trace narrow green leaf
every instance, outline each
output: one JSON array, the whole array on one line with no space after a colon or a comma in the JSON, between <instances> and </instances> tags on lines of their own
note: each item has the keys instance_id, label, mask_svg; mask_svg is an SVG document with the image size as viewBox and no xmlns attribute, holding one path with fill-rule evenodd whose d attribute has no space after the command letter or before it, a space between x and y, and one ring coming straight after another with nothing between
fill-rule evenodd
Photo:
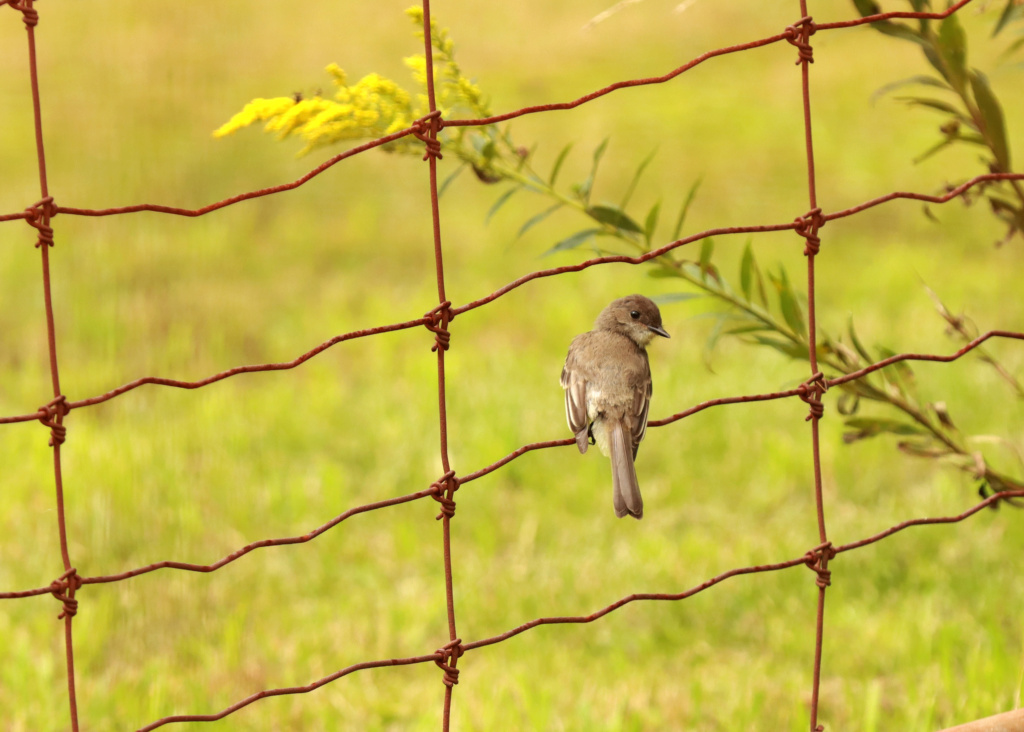
<instances>
[{"instance_id":1,"label":"narrow green leaf","mask_svg":"<svg viewBox=\"0 0 1024 732\"><path fill-rule=\"evenodd\" d=\"M547 185L544 180L540 178L532 172L527 172L525 176L527 180L519 183L526 190L539 194L546 195L548 191Z\"/></svg>"},{"instance_id":2,"label":"narrow green leaf","mask_svg":"<svg viewBox=\"0 0 1024 732\"><path fill-rule=\"evenodd\" d=\"M727 315L720 315L712 329L702 351L702 359L707 369L713 372L712 363L712 359L715 347L722 335L724 326L729 319Z\"/></svg>"},{"instance_id":3,"label":"narrow green leaf","mask_svg":"<svg viewBox=\"0 0 1024 732\"><path fill-rule=\"evenodd\" d=\"M1011 55L1023 47L1024 47L1024 37L1020 37L1009 46L1005 50L1002 55L1003 57L1007 57ZM1015 66L1019 66L1022 64L1015 64Z\"/></svg>"},{"instance_id":4,"label":"narrow green leaf","mask_svg":"<svg viewBox=\"0 0 1024 732\"><path fill-rule=\"evenodd\" d=\"M660 212L660 208L661 202L659 201L652 206L645 219L644 228L644 235L649 245L653 239L656 229Z\"/></svg>"},{"instance_id":5,"label":"narrow green leaf","mask_svg":"<svg viewBox=\"0 0 1024 732\"><path fill-rule=\"evenodd\" d=\"M772 328L762 323L752 323L750 324L738 325L729 327L727 331L728 335L739 335L763 331L767 331L772 330Z\"/></svg>"},{"instance_id":6,"label":"narrow green leaf","mask_svg":"<svg viewBox=\"0 0 1024 732\"><path fill-rule=\"evenodd\" d=\"M949 14L940 24L937 44L937 48L947 72L947 78L955 89L963 89L967 75L966 62L967 55L966 44L966 36L956 14Z\"/></svg>"},{"instance_id":7,"label":"narrow green leaf","mask_svg":"<svg viewBox=\"0 0 1024 732\"><path fill-rule=\"evenodd\" d=\"M922 75L917 75L892 82L884 85L873 92L870 98L872 105L881 97L895 90L906 86L917 85L929 86L942 89L947 91L951 91L951 87L945 82L932 76Z\"/></svg>"},{"instance_id":8,"label":"narrow green leaf","mask_svg":"<svg viewBox=\"0 0 1024 732\"><path fill-rule=\"evenodd\" d=\"M572 250L582 245L600 233L600 229L591 228L576 233L560 241L541 256L547 256L557 252Z\"/></svg>"},{"instance_id":9,"label":"narrow green leaf","mask_svg":"<svg viewBox=\"0 0 1024 732\"><path fill-rule=\"evenodd\" d=\"M796 334L803 336L806 332L802 310L790 285L785 269L780 266L778 277L771 277L778 293L781 312L785 321Z\"/></svg>"},{"instance_id":10,"label":"narrow green leaf","mask_svg":"<svg viewBox=\"0 0 1024 732\"><path fill-rule=\"evenodd\" d=\"M915 13L916 12L930 12L930 0L910 0L910 3Z\"/></svg>"},{"instance_id":11,"label":"narrow green leaf","mask_svg":"<svg viewBox=\"0 0 1024 732\"><path fill-rule=\"evenodd\" d=\"M710 263L706 271L701 269L699 263L688 261L681 261L677 263L677 267L682 270L683 276L693 280L702 280L702 288L717 295L723 294L732 296L733 292L726 282L721 279L717 267ZM710 279L705 276L710 274Z\"/></svg>"},{"instance_id":12,"label":"narrow green leaf","mask_svg":"<svg viewBox=\"0 0 1024 732\"><path fill-rule=\"evenodd\" d=\"M947 147L951 146L959 138L950 137L946 137L913 159L913 163L917 164L931 157Z\"/></svg>"},{"instance_id":13,"label":"narrow green leaf","mask_svg":"<svg viewBox=\"0 0 1024 732\"><path fill-rule=\"evenodd\" d=\"M852 343L856 351L866 364L872 363L872 359L868 352L859 339L856 332L852 315L850 315L848 321L848 332Z\"/></svg>"},{"instance_id":14,"label":"narrow green leaf","mask_svg":"<svg viewBox=\"0 0 1024 732\"><path fill-rule=\"evenodd\" d=\"M862 18L881 13L881 9L877 2L873 0L853 0L855 6Z\"/></svg>"},{"instance_id":15,"label":"narrow green leaf","mask_svg":"<svg viewBox=\"0 0 1024 732\"><path fill-rule=\"evenodd\" d=\"M698 178L692 185L689 190L686 198L681 208L672 236L672 241L676 241L680 238L680 234L683 228L688 211L693 201L702 182L702 178Z\"/></svg>"},{"instance_id":16,"label":"narrow green leaf","mask_svg":"<svg viewBox=\"0 0 1024 732\"><path fill-rule=\"evenodd\" d=\"M843 442L847 444L851 444L861 439L872 436L871 434L861 431L851 431L843 434L842 437Z\"/></svg>"},{"instance_id":17,"label":"narrow green leaf","mask_svg":"<svg viewBox=\"0 0 1024 732\"><path fill-rule=\"evenodd\" d=\"M708 274L711 270L711 260L714 249L713 239L711 237L707 237L702 242L699 258L699 266L702 274Z\"/></svg>"},{"instance_id":18,"label":"narrow green leaf","mask_svg":"<svg viewBox=\"0 0 1024 732\"><path fill-rule=\"evenodd\" d=\"M991 193L986 193L986 197L995 216L1005 222L1014 226L1014 228L1018 228L1018 221L1024 226L1024 209L1018 209L1015 204L999 197Z\"/></svg>"},{"instance_id":19,"label":"narrow green leaf","mask_svg":"<svg viewBox=\"0 0 1024 732\"><path fill-rule=\"evenodd\" d=\"M755 280L757 287L757 292L762 307L767 310L770 308L767 292L762 274L760 269L754 261L753 272L755 276Z\"/></svg>"},{"instance_id":20,"label":"narrow green leaf","mask_svg":"<svg viewBox=\"0 0 1024 732\"><path fill-rule=\"evenodd\" d=\"M898 361L879 371L883 377L900 387L906 389L913 388L915 381L915 376L913 371L909 364L905 361ZM897 355L895 351L883 346L877 346L880 361L891 357Z\"/></svg>"},{"instance_id":21,"label":"narrow green leaf","mask_svg":"<svg viewBox=\"0 0 1024 732\"><path fill-rule=\"evenodd\" d=\"M780 292L780 305L783 316L788 325L792 328L795 333L799 335L805 335L806 331L802 311L796 299L793 295L791 291L784 290Z\"/></svg>"},{"instance_id":22,"label":"narrow green leaf","mask_svg":"<svg viewBox=\"0 0 1024 732\"><path fill-rule=\"evenodd\" d=\"M750 303L753 280L753 272L756 267L751 243L748 239L742 259L740 276L741 284L741 289L746 300Z\"/></svg>"},{"instance_id":23,"label":"narrow green leaf","mask_svg":"<svg viewBox=\"0 0 1024 732\"><path fill-rule=\"evenodd\" d=\"M679 277L679 272L666 264L659 267L653 268L647 270L647 276L657 279L663 279L666 277Z\"/></svg>"},{"instance_id":24,"label":"narrow green leaf","mask_svg":"<svg viewBox=\"0 0 1024 732\"><path fill-rule=\"evenodd\" d=\"M722 317L730 318L731 319L735 317L735 314L731 312L710 311L708 312L703 312L692 315L687 319L692 320L699 320L716 319ZM656 302L660 302L657 295L657 297L653 298ZM698 296L709 298L714 296Z\"/></svg>"},{"instance_id":25,"label":"narrow green leaf","mask_svg":"<svg viewBox=\"0 0 1024 732\"><path fill-rule=\"evenodd\" d=\"M927 434L926 430L921 426L893 419L869 417L854 417L844 421L844 426L860 431L864 437L874 436L878 434L887 433L901 435L914 435Z\"/></svg>"},{"instance_id":26,"label":"narrow green leaf","mask_svg":"<svg viewBox=\"0 0 1024 732\"><path fill-rule=\"evenodd\" d=\"M678 267L682 270L684 275L694 279L701 279L702 272L698 263L690 261L678 261Z\"/></svg>"},{"instance_id":27,"label":"narrow green leaf","mask_svg":"<svg viewBox=\"0 0 1024 732\"><path fill-rule=\"evenodd\" d=\"M934 307L940 316L950 325L956 327L960 318L954 316L935 291L926 284L922 282L922 286L928 296L932 301Z\"/></svg>"},{"instance_id":28,"label":"narrow green leaf","mask_svg":"<svg viewBox=\"0 0 1024 732\"><path fill-rule=\"evenodd\" d=\"M933 37L929 37L929 42L922 44L922 50L926 58L933 68L945 79L949 82L949 76L945 69L943 61L934 42Z\"/></svg>"},{"instance_id":29,"label":"narrow green leaf","mask_svg":"<svg viewBox=\"0 0 1024 732\"><path fill-rule=\"evenodd\" d=\"M514 194L521 189L518 187L512 187L501 195L490 208L487 213L485 219L485 224L489 222L490 220L497 212Z\"/></svg>"},{"instance_id":30,"label":"narrow green leaf","mask_svg":"<svg viewBox=\"0 0 1024 732\"><path fill-rule=\"evenodd\" d=\"M695 293L667 293L652 298L655 302L660 304L665 303L674 303L683 302L700 299L705 299L709 296Z\"/></svg>"},{"instance_id":31,"label":"narrow green leaf","mask_svg":"<svg viewBox=\"0 0 1024 732\"><path fill-rule=\"evenodd\" d=\"M559 202L547 209L533 216L521 227L516 236L516 240L520 238L530 229L548 217L557 210L562 207L563 203Z\"/></svg>"},{"instance_id":32,"label":"narrow green leaf","mask_svg":"<svg viewBox=\"0 0 1024 732\"><path fill-rule=\"evenodd\" d=\"M467 167L467 163L461 163L452 173L448 175L441 185L438 191L438 197L442 196L449 186L463 171Z\"/></svg>"},{"instance_id":33,"label":"narrow green leaf","mask_svg":"<svg viewBox=\"0 0 1024 732\"><path fill-rule=\"evenodd\" d=\"M901 385L898 375L894 370L887 368L883 368L876 372L880 377L884 383L902 392Z\"/></svg>"},{"instance_id":34,"label":"narrow green leaf","mask_svg":"<svg viewBox=\"0 0 1024 732\"><path fill-rule=\"evenodd\" d=\"M573 143L569 143L563 147L556 159L549 180L549 186L554 187L557 177L564 162L568 154L573 147Z\"/></svg>"},{"instance_id":35,"label":"narrow green leaf","mask_svg":"<svg viewBox=\"0 0 1024 732\"><path fill-rule=\"evenodd\" d=\"M984 74L976 69L970 73L970 80L974 97L982 117L985 129L981 131L991 149L1000 172L1007 172L1011 171L1009 149L1006 136L1005 124L1002 109Z\"/></svg>"},{"instance_id":36,"label":"narrow green leaf","mask_svg":"<svg viewBox=\"0 0 1024 732\"><path fill-rule=\"evenodd\" d=\"M897 445L898 449L906 454L917 457L934 458L940 457L949 454L949 448L932 440L926 439L900 441Z\"/></svg>"},{"instance_id":37,"label":"narrow green leaf","mask_svg":"<svg viewBox=\"0 0 1024 732\"><path fill-rule=\"evenodd\" d=\"M849 416L855 414L859 408L859 398L858 394L844 391L837 401L837 409L839 413L845 416Z\"/></svg>"},{"instance_id":38,"label":"narrow green leaf","mask_svg":"<svg viewBox=\"0 0 1024 732\"><path fill-rule=\"evenodd\" d=\"M650 154L641 162L627 188L622 201L619 206L620 209L625 209L635 190L642 175L646 168L655 156L656 150L652 150Z\"/></svg>"},{"instance_id":39,"label":"narrow green leaf","mask_svg":"<svg viewBox=\"0 0 1024 732\"><path fill-rule=\"evenodd\" d=\"M886 35L916 43L920 45L925 46L927 42L918 31L904 24L895 22L888 20L882 20L871 23L872 28Z\"/></svg>"},{"instance_id":40,"label":"narrow green leaf","mask_svg":"<svg viewBox=\"0 0 1024 732\"><path fill-rule=\"evenodd\" d=\"M791 341L774 338L769 336L757 335L752 336L753 341L772 348L794 359L800 360L808 358L808 350L805 345L794 343Z\"/></svg>"},{"instance_id":41,"label":"narrow green leaf","mask_svg":"<svg viewBox=\"0 0 1024 732\"><path fill-rule=\"evenodd\" d=\"M1024 15L1024 7L1013 0L1006 0L1006 4L994 28L992 35L993 39L997 35L1013 20L1018 19Z\"/></svg>"},{"instance_id":42,"label":"narrow green leaf","mask_svg":"<svg viewBox=\"0 0 1024 732\"><path fill-rule=\"evenodd\" d=\"M872 28L884 34L923 44L924 39L909 27L889 20L879 20L870 24ZM855 6L862 18L883 13L878 3L873 0L853 0Z\"/></svg>"},{"instance_id":43,"label":"narrow green leaf","mask_svg":"<svg viewBox=\"0 0 1024 732\"><path fill-rule=\"evenodd\" d=\"M638 234L642 234L643 230L640 226L622 210L610 205L598 205L587 208L586 213L592 218L601 223L609 225L622 231Z\"/></svg>"},{"instance_id":44,"label":"narrow green leaf","mask_svg":"<svg viewBox=\"0 0 1024 732\"><path fill-rule=\"evenodd\" d=\"M885 393L871 384L868 380L870 375L854 381L848 382L842 386L861 397L874 401L884 401L888 398Z\"/></svg>"},{"instance_id":45,"label":"narrow green leaf","mask_svg":"<svg viewBox=\"0 0 1024 732\"><path fill-rule=\"evenodd\" d=\"M859 366L860 360L857 354L849 347L840 340L837 342L829 344L832 350L842 363L844 367L848 367L849 370L854 370Z\"/></svg>"},{"instance_id":46,"label":"narrow green leaf","mask_svg":"<svg viewBox=\"0 0 1024 732\"><path fill-rule=\"evenodd\" d=\"M528 180L523 184L529 184L536 192L546 193L549 189L547 182L540 176L530 169L523 174Z\"/></svg>"},{"instance_id":47,"label":"narrow green leaf","mask_svg":"<svg viewBox=\"0 0 1024 732\"><path fill-rule=\"evenodd\" d=\"M910 365L907 361L900 361L890 365L900 377L907 390L913 391L916 387L916 375Z\"/></svg>"},{"instance_id":48,"label":"narrow green leaf","mask_svg":"<svg viewBox=\"0 0 1024 732\"><path fill-rule=\"evenodd\" d=\"M987 147L987 143L980 135L966 134L959 134L956 139L959 141L977 145L984 147Z\"/></svg>"},{"instance_id":49,"label":"narrow green leaf","mask_svg":"<svg viewBox=\"0 0 1024 732\"><path fill-rule=\"evenodd\" d=\"M584 204L588 205L599 165L610 139L606 137L598 146L593 153L591 170L586 180L580 185L576 187L577 193Z\"/></svg>"},{"instance_id":50,"label":"narrow green leaf","mask_svg":"<svg viewBox=\"0 0 1024 732\"><path fill-rule=\"evenodd\" d=\"M973 121L968 116L951 104L945 101L927 98L915 97L898 97L896 100L904 102L910 105L922 106L944 112L973 127Z\"/></svg>"}]
</instances>

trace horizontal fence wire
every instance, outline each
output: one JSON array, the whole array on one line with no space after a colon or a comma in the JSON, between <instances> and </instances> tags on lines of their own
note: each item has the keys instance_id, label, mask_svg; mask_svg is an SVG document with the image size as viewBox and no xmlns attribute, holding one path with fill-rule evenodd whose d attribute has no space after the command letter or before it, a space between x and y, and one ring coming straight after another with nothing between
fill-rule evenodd
<instances>
[{"instance_id":1,"label":"horizontal fence wire","mask_svg":"<svg viewBox=\"0 0 1024 732\"><path fill-rule=\"evenodd\" d=\"M950 355L905 353L891 356L849 374L829 379L817 368L815 263L820 247L819 231L825 224L901 198L942 204L985 182L1024 179L1021 174L982 174L940 195L896 191L841 211L823 212L817 202L809 76L814 53L809 39L817 32L854 27L886 19L942 19L971 2L962 0L942 12L891 12L834 23L816 24L808 14L806 0L799 0L799 20L776 35L711 51L661 76L617 82L567 103L532 106L482 119L443 120L437 109L433 82L429 0L422 0L429 113L406 128L336 155L293 182L241 194L195 209L146 204L104 209L85 209L58 204L48 189L34 36L40 19L33 0L0 0L0 4L20 12L26 28L40 190L40 199L22 211L0 215L0 221L23 221L35 229L40 254L52 398L33 412L0 417L0 424L38 421L50 429L58 529L64 572L46 586L0 593L7 600L50 594L61 603L70 726L79 731L74 664L73 620L78 608L78 592L86 585L113 583L164 569L212 573L258 549L307 543L353 516L427 498L439 502L449 643L436 650L412 657L368 661L351 665L303 686L269 689L253 694L216 713L167 716L139 729L152 730L174 723L219 720L264 698L307 693L362 669L433 663L441 669L444 688L442 727L449 728L454 686L459 682L458 659L465 653L496 644L542 625L588 624L631 603L643 601L682 601L736 576L779 571L803 565L813 570L818 590L814 656L811 677L810 730L823 730L818 714L826 590L832 582L828 563L838 555L878 542L910 527L960 522L1001 501L1024 498L1024 490L998 492L957 515L907 520L874 535L836 547L827 536L823 495L818 424L824 413L823 396L829 388L854 381L901 361L953 362L993 338L1024 340L1024 332L989 330ZM706 401L649 424L658 428L716 406L796 398L807 403L819 543L802 555L775 563L731 569L681 593L634 593L587 615L537 618L493 637L463 642L457 631L452 568L455 552L449 528L456 511L455 492L464 485L495 471L528 452L575 444L573 437L526 444L491 464L459 477L449 459L446 402L445 354L450 345L449 325L457 315L479 308L532 281L611 263L639 264L709 236L760 233L791 230L806 241L810 376L796 388L770 393L724 397ZM240 202L295 189L345 159L408 136L423 140L428 164L438 306L418 318L337 335L287 362L239 366L193 381L144 376L97 396L69 399L60 388L49 258L55 243L52 222L57 215L97 217L144 212L197 217ZM424 490L354 507L302 535L254 541L209 564L164 561L109 575L79 576L69 553L63 495L61 445L67 437L66 419L72 411L101 404L145 385L196 389L245 373L292 369L339 343L422 326L432 333L437 363L438 413L442 475ZM787 223L713 228L676 240L640 256L599 256L577 264L533 271L486 295L457 306L446 297L436 164L441 152L438 134L443 127L483 126L527 115L572 109L623 88L665 83L709 59L780 42L791 43L797 50L802 91L808 200L808 212Z\"/></svg>"}]
</instances>

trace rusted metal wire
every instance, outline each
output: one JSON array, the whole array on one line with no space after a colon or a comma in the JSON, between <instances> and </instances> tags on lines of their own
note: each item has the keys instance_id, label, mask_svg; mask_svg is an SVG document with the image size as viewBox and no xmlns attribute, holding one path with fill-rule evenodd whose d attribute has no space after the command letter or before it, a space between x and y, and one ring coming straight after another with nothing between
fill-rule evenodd
<instances>
[{"instance_id":1,"label":"rusted metal wire","mask_svg":"<svg viewBox=\"0 0 1024 732\"><path fill-rule=\"evenodd\" d=\"M828 379L818 368L816 341L815 261L822 251L821 229L827 223L900 198L942 204L987 181L1024 179L1023 175L1002 173L978 176L939 196L908 192L893 192L844 210L824 214L817 201L811 121L810 64L815 62L811 38L816 32L851 27L889 18L943 18L971 2L962 0L941 13L896 12L819 25L808 14L806 0L799 0L799 19L780 33L759 40L710 51L661 76L617 82L570 102L527 107L484 119L444 120L437 109L433 82L429 0L422 0L429 113L405 129L338 154L293 182L241 194L195 209L146 204L100 209L85 209L58 205L48 191L35 42L39 15L31 0L0 0L0 4L20 12L26 28L41 199L22 211L0 215L0 221L23 220L35 230L40 255L52 398L34 412L0 418L0 425L37 420L50 429L58 527L64 571L55 581L37 588L0 593L0 599L16 599L49 594L60 602L64 629L69 711L72 730L79 730L75 688L72 622L78 608L77 592L87 585L119 582L162 569L211 573L258 549L305 543L356 515L430 497L439 503L449 642L425 655L356 663L304 686L264 690L213 714L166 716L140 729L151 730L176 722L219 720L263 698L306 693L363 669L434 662L442 673L444 692L442 727L448 729L455 685L459 683L458 659L465 653L501 642L542 625L590 623L635 601L681 601L736 576L785 570L802 565L813 571L818 592L811 691L810 730L824 730L818 719L825 594L832 581L829 563L841 554L872 544L910 527L957 523L1000 501L1024 497L1024 490L998 492L958 515L907 520L864 539L836 546L829 540L826 528L819 443L819 422L824 416L823 398L829 388L853 381L903 360L952 362L991 338L1024 339L1024 333L1001 330L988 331L948 356L907 353L891 356L849 374ZM537 618L493 637L465 642L458 636L455 612L451 523L456 513L455 492L464 485L493 472L529 451L574 445L572 437L526 444L487 466L458 477L450 461L446 401L445 354L453 343L449 326L457 315L483 306L532 281L613 262L639 264L706 237L791 230L801 238L806 256L810 375L802 385L786 391L712 399L651 423L652 428L667 425L714 406L796 398L807 404L819 544L800 556L779 562L732 569L680 593L634 593L588 615ZM428 164L433 243L438 305L420 318L339 334L288 362L233 367L195 382L145 376L96 396L75 400L65 397L60 387L49 261L55 242L52 220L58 215L105 216L144 212L198 217L237 203L297 188L342 160L411 134L423 143ZM338 343L421 326L432 334L437 366L439 452L444 473L424 490L354 507L303 535L255 541L210 564L164 561L113 574L81 577L74 568L69 554L62 482L60 447L67 437L66 417L76 409L99 405L146 384L194 390L239 374L292 369ZM531 272L484 296L457 307L446 296L436 161L442 156L438 133L443 127L486 125L530 114L571 109L621 89L666 82L712 58L782 42L795 46L801 74L809 210L788 223L713 228L669 243L642 256L603 256L576 264Z\"/></svg>"},{"instance_id":2,"label":"rusted metal wire","mask_svg":"<svg viewBox=\"0 0 1024 732\"><path fill-rule=\"evenodd\" d=\"M804 253L807 258L808 343L811 378L798 394L809 406L814 489L817 523L821 545L809 555L815 558L810 566L818 573L818 592L810 719L810 727L817 732L824 729L817 723L824 626L824 607L827 587L830 583L825 575L831 545L827 537L824 507L820 452L820 436L819 423L824 414L821 398L826 387L822 386L823 378L818 368L817 353L815 262L820 249L820 239L817 235L817 230L823 222L817 201L810 91L810 65L813 61L813 49L809 39L817 30L808 10L806 0L799 0L801 16L800 20L786 29L786 40L798 49L797 63L801 69L801 84L809 212L795 221L795 230L804 240ZM812 383L816 388L807 388Z\"/></svg>"}]
</instances>

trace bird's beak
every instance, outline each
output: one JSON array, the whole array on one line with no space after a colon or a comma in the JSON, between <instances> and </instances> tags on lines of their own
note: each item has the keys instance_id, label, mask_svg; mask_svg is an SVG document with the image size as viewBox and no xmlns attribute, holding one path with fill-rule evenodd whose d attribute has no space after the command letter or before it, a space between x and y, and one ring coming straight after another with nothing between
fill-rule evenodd
<instances>
[{"instance_id":1,"label":"bird's beak","mask_svg":"<svg viewBox=\"0 0 1024 732\"><path fill-rule=\"evenodd\" d=\"M658 335L666 338L670 338L669 334L663 327L659 326L647 326L649 330Z\"/></svg>"}]
</instances>

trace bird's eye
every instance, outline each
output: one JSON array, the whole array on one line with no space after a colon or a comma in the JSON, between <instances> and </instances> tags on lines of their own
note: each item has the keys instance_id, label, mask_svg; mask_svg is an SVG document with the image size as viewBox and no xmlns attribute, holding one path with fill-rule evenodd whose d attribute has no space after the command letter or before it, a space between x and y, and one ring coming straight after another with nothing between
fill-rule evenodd
<instances>
[{"instance_id":1,"label":"bird's eye","mask_svg":"<svg viewBox=\"0 0 1024 732\"><path fill-rule=\"evenodd\" d=\"M640 318L640 314L637 310L633 310L630 314L631 318L635 320Z\"/></svg>"}]
</instances>

